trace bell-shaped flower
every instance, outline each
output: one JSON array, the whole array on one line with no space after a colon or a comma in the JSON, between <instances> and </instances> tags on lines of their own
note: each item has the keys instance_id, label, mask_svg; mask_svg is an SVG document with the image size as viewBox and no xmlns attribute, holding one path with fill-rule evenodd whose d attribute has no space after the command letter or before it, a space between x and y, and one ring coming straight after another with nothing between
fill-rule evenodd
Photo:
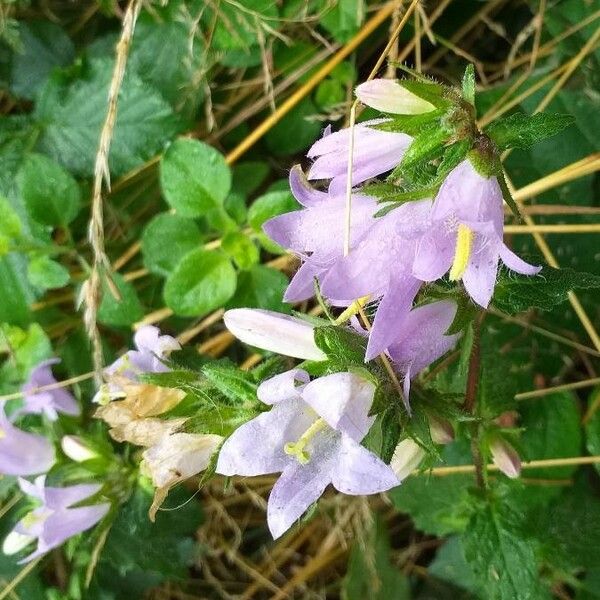
<instances>
[{"instance_id":1,"label":"bell-shaped flower","mask_svg":"<svg viewBox=\"0 0 600 600\"><path fill-rule=\"evenodd\" d=\"M403 321L401 332L393 344L389 346L388 353L396 370L404 377L404 401L408 402L410 387L410 381L421 371L454 347L459 337L459 334L446 335L456 315L457 307L454 302L444 300L423 305L411 310Z\"/></svg>"},{"instance_id":2,"label":"bell-shaped flower","mask_svg":"<svg viewBox=\"0 0 600 600\"><path fill-rule=\"evenodd\" d=\"M429 102L421 98L408 90L395 80L387 79L375 79L362 83L356 87L355 94L360 101L367 106L386 113L410 115L425 113L435 110L435 106Z\"/></svg>"},{"instance_id":3,"label":"bell-shaped flower","mask_svg":"<svg viewBox=\"0 0 600 600\"><path fill-rule=\"evenodd\" d=\"M487 308L493 294L500 258L509 269L525 275L536 275L542 268L528 264L511 251L503 242L503 200L501 188L495 177L487 178L478 173L469 160L465 160L452 170L442 185L434 202L431 212L431 226L419 242L413 268L414 276L425 281L434 281L448 272L451 280L461 280L472 299L482 307Z\"/></svg>"},{"instance_id":4,"label":"bell-shaped flower","mask_svg":"<svg viewBox=\"0 0 600 600\"><path fill-rule=\"evenodd\" d=\"M343 255L346 224L346 199L345 190L336 193L319 191L310 186L298 164L291 169L289 178L291 191L295 197L304 208L275 217L266 222L263 227L266 234L278 244L298 254L304 262L287 289L284 299L290 302L301 301L314 295L314 278L322 279L329 267L335 260ZM360 194L352 194L351 208L350 243L355 246L375 221L372 216L378 209L376 199Z\"/></svg>"},{"instance_id":5,"label":"bell-shaped flower","mask_svg":"<svg viewBox=\"0 0 600 600\"><path fill-rule=\"evenodd\" d=\"M55 454L53 445L43 436L23 431L12 424L5 414L4 405L0 403L0 473L6 475L15 475L22 476L43 473L49 470L55 461Z\"/></svg>"},{"instance_id":6,"label":"bell-shaped flower","mask_svg":"<svg viewBox=\"0 0 600 600\"><path fill-rule=\"evenodd\" d=\"M107 376L119 375L135 381L140 373L168 372L170 369L164 364L164 360L169 356L172 351L179 350L181 347L178 341L169 335L160 335L160 330L153 326L144 326L136 331L134 338L135 350L130 350L105 369Z\"/></svg>"},{"instance_id":7,"label":"bell-shaped flower","mask_svg":"<svg viewBox=\"0 0 600 600\"><path fill-rule=\"evenodd\" d=\"M373 126L385 123L388 119L374 119L354 126L353 139L352 186L356 186L362 182L391 170L400 163L413 138L403 133L390 132L377 129ZM308 177L310 180L331 179L330 189L338 194L346 189L351 129L346 128L336 132L325 135L312 145L307 154L309 158L315 159L309 171Z\"/></svg>"},{"instance_id":8,"label":"bell-shaped flower","mask_svg":"<svg viewBox=\"0 0 600 600\"><path fill-rule=\"evenodd\" d=\"M403 324L422 282L411 273L419 235L427 228L431 200L422 200L406 203L379 218L358 244L347 256L337 260L322 281L321 290L326 298L336 298L351 301L368 296L372 300L381 299L370 334L365 359L371 359L387 349L401 335Z\"/></svg>"},{"instance_id":9,"label":"bell-shaped flower","mask_svg":"<svg viewBox=\"0 0 600 600\"><path fill-rule=\"evenodd\" d=\"M223 318L225 325L231 333L243 342L249 345L288 356L308 360L325 360L326 356L317 346L314 340L314 328L310 323L298 318L268 310L240 308L226 311Z\"/></svg>"},{"instance_id":10,"label":"bell-shaped flower","mask_svg":"<svg viewBox=\"0 0 600 600\"><path fill-rule=\"evenodd\" d=\"M373 400L374 385L352 373L336 373L309 382L309 374L296 368L266 381L257 389L260 401L272 406L271 410L242 425L224 442L218 458L217 472L226 475L238 475L249 476L281 472L281 476L274 486L268 501L267 518L270 530L274 538L281 536L322 494L330 483L340 492L353 495L371 494L386 491L400 483L388 465L360 444L374 421L368 414Z\"/></svg>"},{"instance_id":11,"label":"bell-shaped flower","mask_svg":"<svg viewBox=\"0 0 600 600\"><path fill-rule=\"evenodd\" d=\"M512 445L499 435L494 435L489 443L489 447L492 457L493 462L499 470L503 472L508 477L513 479L519 477L521 470L521 460L519 455Z\"/></svg>"},{"instance_id":12,"label":"bell-shaped flower","mask_svg":"<svg viewBox=\"0 0 600 600\"><path fill-rule=\"evenodd\" d=\"M75 416L80 414L80 408L74 397L64 388L42 390L38 389L58 383L52 372L51 366L61 362L57 357L40 362L31 372L28 380L22 387L24 398L24 405L19 412L26 413L45 414L49 420L56 420L59 412Z\"/></svg>"},{"instance_id":13,"label":"bell-shaped flower","mask_svg":"<svg viewBox=\"0 0 600 600\"><path fill-rule=\"evenodd\" d=\"M59 488L45 486L45 476L39 476L34 483L19 478L19 484L23 492L41 504L20 520L4 541L3 548L4 553L16 553L37 539L37 549L20 562L28 562L63 544L66 540L96 525L109 511L110 505L106 503L84 506L74 506L95 495L102 486L97 484L82 484Z\"/></svg>"}]
</instances>

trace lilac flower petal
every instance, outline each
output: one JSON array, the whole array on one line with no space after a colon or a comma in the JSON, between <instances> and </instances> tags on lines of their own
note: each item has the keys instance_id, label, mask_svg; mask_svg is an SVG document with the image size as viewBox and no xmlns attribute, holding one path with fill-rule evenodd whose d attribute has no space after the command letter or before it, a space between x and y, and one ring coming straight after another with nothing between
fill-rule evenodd
<instances>
[{"instance_id":1,"label":"lilac flower petal","mask_svg":"<svg viewBox=\"0 0 600 600\"><path fill-rule=\"evenodd\" d=\"M18 484L21 490L27 495L38 500L43 503L45 496L45 483L46 475L40 475L36 477L33 483L22 477L18 477Z\"/></svg>"},{"instance_id":2,"label":"lilac flower petal","mask_svg":"<svg viewBox=\"0 0 600 600\"><path fill-rule=\"evenodd\" d=\"M412 366L409 362L404 369L403 392L403 396L402 400L409 416L412 414L410 403L410 395L412 372Z\"/></svg>"},{"instance_id":3,"label":"lilac flower petal","mask_svg":"<svg viewBox=\"0 0 600 600\"><path fill-rule=\"evenodd\" d=\"M0 438L0 473L7 475L32 475L48 471L53 464L55 459L54 446L43 436L23 431L13 426L4 414L4 408L0 407L0 430L3 434Z\"/></svg>"},{"instance_id":4,"label":"lilac flower petal","mask_svg":"<svg viewBox=\"0 0 600 600\"><path fill-rule=\"evenodd\" d=\"M289 463L274 486L268 499L267 520L269 528L274 539L278 538L285 533L322 494L331 480L331 468L328 462L323 463L313 458L307 464L302 465L295 461Z\"/></svg>"},{"instance_id":5,"label":"lilac flower petal","mask_svg":"<svg viewBox=\"0 0 600 600\"><path fill-rule=\"evenodd\" d=\"M285 292L283 299L285 302L294 303L311 298L314 294L314 278L320 279L324 272L323 268L318 266L312 262L307 260L300 267L292 279Z\"/></svg>"},{"instance_id":6,"label":"lilac flower petal","mask_svg":"<svg viewBox=\"0 0 600 600\"><path fill-rule=\"evenodd\" d=\"M374 418L368 416L374 393L374 388L373 384L356 375L349 373L336 373L328 376L321 377L309 383L302 392L302 398L334 429L344 433L358 442L362 440L372 425Z\"/></svg>"},{"instance_id":7,"label":"lilac flower petal","mask_svg":"<svg viewBox=\"0 0 600 600\"><path fill-rule=\"evenodd\" d=\"M459 335L444 335L452 323L456 314L457 306L453 301L440 301L421 306L412 310L404 321L401 334L389 349L389 354L392 360L405 376L408 370L403 365L411 365L411 377L415 377L424 368L442 356L455 345Z\"/></svg>"},{"instance_id":8,"label":"lilac flower petal","mask_svg":"<svg viewBox=\"0 0 600 600\"><path fill-rule=\"evenodd\" d=\"M524 261L513 252L503 243L500 247L500 257L504 264L511 270L521 274L531 276L536 275L541 271L542 267L532 265Z\"/></svg>"},{"instance_id":9,"label":"lilac flower petal","mask_svg":"<svg viewBox=\"0 0 600 600\"><path fill-rule=\"evenodd\" d=\"M351 495L362 495L378 493L394 488L400 483L391 468L374 454L347 436L342 435L342 439L337 451L335 467L332 471L332 483L337 490L343 493Z\"/></svg>"},{"instance_id":10,"label":"lilac flower petal","mask_svg":"<svg viewBox=\"0 0 600 600\"><path fill-rule=\"evenodd\" d=\"M257 397L264 403L270 405L276 404L282 401L301 398L300 392L303 388L303 384L307 384L310 378L307 372L301 369L293 369L277 375L261 383L257 390Z\"/></svg>"},{"instance_id":11,"label":"lilac flower petal","mask_svg":"<svg viewBox=\"0 0 600 600\"><path fill-rule=\"evenodd\" d=\"M493 244L484 244L473 252L462 278L463 283L470 297L478 304L486 309L492 297L497 274L499 257L498 253Z\"/></svg>"},{"instance_id":12,"label":"lilac flower petal","mask_svg":"<svg viewBox=\"0 0 600 600\"><path fill-rule=\"evenodd\" d=\"M395 340L401 331L405 320L409 312L415 297L421 285L421 281L410 276L406 276L396 280L391 288L387 291L379 305L372 328L367 346L365 360L370 360L386 350Z\"/></svg>"},{"instance_id":13,"label":"lilac flower petal","mask_svg":"<svg viewBox=\"0 0 600 600\"><path fill-rule=\"evenodd\" d=\"M314 412L301 400L289 400L276 405L271 409L239 427L224 443L220 451L216 471L224 475L240 475L249 476L279 472L296 459L286 455L283 449L286 443L297 441L316 419Z\"/></svg>"},{"instance_id":14,"label":"lilac flower petal","mask_svg":"<svg viewBox=\"0 0 600 600\"><path fill-rule=\"evenodd\" d=\"M42 535L40 538L40 544L44 547L46 551L61 545L64 541L73 536L89 529L98 523L108 512L111 504L105 503L96 505L74 508L56 512L49 516L45 522Z\"/></svg>"},{"instance_id":15,"label":"lilac flower petal","mask_svg":"<svg viewBox=\"0 0 600 600\"><path fill-rule=\"evenodd\" d=\"M102 488L102 484L79 484L61 488L55 487L46 487L44 491L45 499L45 505L49 508L54 510L65 509L86 499L94 495Z\"/></svg>"},{"instance_id":16,"label":"lilac flower petal","mask_svg":"<svg viewBox=\"0 0 600 600\"><path fill-rule=\"evenodd\" d=\"M423 235L418 244L413 267L413 275L419 279L426 281L434 281L442 277L450 268L453 261L456 242L456 233L448 230L442 227L438 227Z\"/></svg>"},{"instance_id":17,"label":"lilac flower petal","mask_svg":"<svg viewBox=\"0 0 600 600\"><path fill-rule=\"evenodd\" d=\"M311 146L307 153L307 157L314 158L329 153L347 150L349 138L349 128L345 128L338 131L324 135ZM355 126L355 131L369 128L369 127L390 121L392 119L386 118L379 118L366 121ZM332 129L328 127L329 132Z\"/></svg>"},{"instance_id":18,"label":"lilac flower petal","mask_svg":"<svg viewBox=\"0 0 600 600\"><path fill-rule=\"evenodd\" d=\"M57 383L52 373L51 366L61 362L59 358L54 357L40 362L31 372L29 376L28 381L23 387L24 391L28 391L28 389L32 389L55 383Z\"/></svg>"},{"instance_id":19,"label":"lilac flower petal","mask_svg":"<svg viewBox=\"0 0 600 600\"><path fill-rule=\"evenodd\" d=\"M305 207L309 207L314 206L328 199L328 194L324 192L314 189L309 183L300 165L296 165L291 168L289 179L289 183L292 193L298 202Z\"/></svg>"}]
</instances>

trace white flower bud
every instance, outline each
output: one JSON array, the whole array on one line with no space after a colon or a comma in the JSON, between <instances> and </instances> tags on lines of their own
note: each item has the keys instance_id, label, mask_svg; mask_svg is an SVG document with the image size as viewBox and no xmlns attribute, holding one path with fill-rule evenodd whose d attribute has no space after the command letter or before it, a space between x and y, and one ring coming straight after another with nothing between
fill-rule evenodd
<instances>
[{"instance_id":1,"label":"white flower bud","mask_svg":"<svg viewBox=\"0 0 600 600\"><path fill-rule=\"evenodd\" d=\"M400 481L409 476L420 464L426 454L425 450L411 439L408 438L401 441L396 447L390 466Z\"/></svg>"},{"instance_id":2,"label":"white flower bud","mask_svg":"<svg viewBox=\"0 0 600 600\"><path fill-rule=\"evenodd\" d=\"M451 423L445 419L429 415L429 420L430 432L432 440L437 444L446 444L451 443L454 439L454 430Z\"/></svg>"},{"instance_id":3,"label":"white flower bud","mask_svg":"<svg viewBox=\"0 0 600 600\"><path fill-rule=\"evenodd\" d=\"M429 112L435 109L434 105L411 92L405 88L395 80L385 79L377 79L365 82L356 87L355 93L358 99L364 104L375 109L386 113L412 115Z\"/></svg>"},{"instance_id":4,"label":"white flower bud","mask_svg":"<svg viewBox=\"0 0 600 600\"><path fill-rule=\"evenodd\" d=\"M99 456L96 452L86 445L80 437L72 435L65 435L61 440L61 447L65 455L69 457L72 461L81 462L95 458Z\"/></svg>"},{"instance_id":5,"label":"white flower bud","mask_svg":"<svg viewBox=\"0 0 600 600\"><path fill-rule=\"evenodd\" d=\"M497 436L492 439L489 446L494 464L509 478L516 478L520 475L521 467L521 461L519 456L514 447L501 437Z\"/></svg>"},{"instance_id":6,"label":"white flower bud","mask_svg":"<svg viewBox=\"0 0 600 600\"><path fill-rule=\"evenodd\" d=\"M2 547L2 552L6 555L12 555L18 553L36 538L28 535L23 534L13 530L5 537Z\"/></svg>"},{"instance_id":7,"label":"white flower bud","mask_svg":"<svg viewBox=\"0 0 600 600\"><path fill-rule=\"evenodd\" d=\"M226 326L232 334L245 343L269 351L300 359L319 360L326 360L326 356L317 346L314 340L314 327L305 321L291 316L261 309L243 309L231 309L224 314L224 321Z\"/></svg>"}]
</instances>

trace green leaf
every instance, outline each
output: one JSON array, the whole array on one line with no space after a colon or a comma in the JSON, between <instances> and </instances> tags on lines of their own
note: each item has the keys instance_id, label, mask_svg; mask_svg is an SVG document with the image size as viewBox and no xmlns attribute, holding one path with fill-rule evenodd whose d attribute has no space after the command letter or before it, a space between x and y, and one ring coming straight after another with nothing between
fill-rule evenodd
<instances>
[{"instance_id":1,"label":"green leaf","mask_svg":"<svg viewBox=\"0 0 600 600\"><path fill-rule=\"evenodd\" d=\"M26 159L18 177L21 194L30 215L35 221L48 226L67 226L77 215L80 209L81 199L79 188L75 180L70 173L54 161L40 154L30 154Z\"/></svg>"},{"instance_id":2,"label":"green leaf","mask_svg":"<svg viewBox=\"0 0 600 600\"><path fill-rule=\"evenodd\" d=\"M372 126L373 129L377 129L383 131L398 132L402 132L412 136L418 135L426 127L439 120L444 114L443 110L438 109L424 113L409 115L391 115L389 119L382 123Z\"/></svg>"},{"instance_id":3,"label":"green leaf","mask_svg":"<svg viewBox=\"0 0 600 600\"><path fill-rule=\"evenodd\" d=\"M348 569L342 585L342 599L347 600L363 600L367 598L374 600L407 600L411 599L409 581L403 573L391 562L391 550L388 532L382 519L376 518L366 540L354 542L348 564Z\"/></svg>"},{"instance_id":4,"label":"green leaf","mask_svg":"<svg viewBox=\"0 0 600 600\"><path fill-rule=\"evenodd\" d=\"M437 552L433 561L428 568L429 575L452 583L463 589L475 594L480 591L480 587L476 583L472 570L465 558L460 536L451 536ZM470 596L456 594L455 596L450 596L464 600L468 600Z\"/></svg>"},{"instance_id":5,"label":"green leaf","mask_svg":"<svg viewBox=\"0 0 600 600\"><path fill-rule=\"evenodd\" d=\"M446 109L452 104L451 100L447 97L449 88L441 84L429 81L422 81L414 79L404 79L399 82L403 87L421 98L429 102L438 108Z\"/></svg>"},{"instance_id":6,"label":"green leaf","mask_svg":"<svg viewBox=\"0 0 600 600\"><path fill-rule=\"evenodd\" d=\"M339 0L331 4L329 10L326 11L320 19L320 23L338 42L345 43L358 31L363 21L365 14L365 0Z\"/></svg>"},{"instance_id":7,"label":"green leaf","mask_svg":"<svg viewBox=\"0 0 600 600\"><path fill-rule=\"evenodd\" d=\"M41 130L38 149L54 158L75 175L92 176L102 126L106 117L107 105L107 95L115 61L111 58L100 61L93 61L80 68L57 74L50 78L41 91L33 115ZM185 127L185 121L172 113L172 109L162 96L132 72L127 69L120 91L117 110L117 117L109 155L109 165L112 175L118 176L137 167L155 156L167 141L171 139Z\"/></svg>"},{"instance_id":8,"label":"green leaf","mask_svg":"<svg viewBox=\"0 0 600 600\"><path fill-rule=\"evenodd\" d=\"M364 363L364 358L366 347L366 342L365 338L343 327L332 325L316 327L314 333L315 342L322 351L327 354L329 360L342 365L350 366L354 365L363 367Z\"/></svg>"},{"instance_id":9,"label":"green leaf","mask_svg":"<svg viewBox=\"0 0 600 600\"><path fill-rule=\"evenodd\" d=\"M161 160L160 167L160 174L161 186L166 200L180 215L190 217L199 217L214 209L221 207L231 188L231 172L222 154L210 146L197 140L189 139L179 139L171 144Z\"/></svg>"},{"instance_id":10,"label":"green leaf","mask_svg":"<svg viewBox=\"0 0 600 600\"><path fill-rule=\"evenodd\" d=\"M473 570L478 584L485 590L485 597L491 600L533 600L540 597L540 583L533 542L525 537L523 518L507 506L491 503L481 507L472 517L462 537L466 560Z\"/></svg>"},{"instance_id":11,"label":"green leaf","mask_svg":"<svg viewBox=\"0 0 600 600\"><path fill-rule=\"evenodd\" d=\"M13 209L9 202L0 195L0 214L2 217L0 220L0 257L8 253L16 239L20 237L22 228L21 226L21 222L17 213Z\"/></svg>"},{"instance_id":12,"label":"green leaf","mask_svg":"<svg viewBox=\"0 0 600 600\"><path fill-rule=\"evenodd\" d=\"M46 256L41 256L31 260L28 266L28 270L27 274L30 282L34 285L43 289L50 289L61 288L68 284L70 277L69 271L61 264L53 260Z\"/></svg>"},{"instance_id":13,"label":"green leaf","mask_svg":"<svg viewBox=\"0 0 600 600\"><path fill-rule=\"evenodd\" d=\"M574 124L575 120L573 116L564 114L540 113L533 115L528 115L521 113L514 114L497 120L485 129L485 133L493 140L500 151L510 148L518 148L525 149L530 147L539 141L555 135L564 129Z\"/></svg>"},{"instance_id":14,"label":"green leaf","mask_svg":"<svg viewBox=\"0 0 600 600\"><path fill-rule=\"evenodd\" d=\"M596 410L591 418L585 425L585 430L586 448L591 455L600 455L600 411ZM596 388L590 395L590 399L589 403L590 407L594 405L594 402L598 402L600 397L600 388ZM600 464L596 464L595 469L600 472Z\"/></svg>"},{"instance_id":15,"label":"green leaf","mask_svg":"<svg viewBox=\"0 0 600 600\"><path fill-rule=\"evenodd\" d=\"M282 301L283 295L289 282L287 276L273 268L262 265L255 265L251 269L239 273L237 289L235 295L227 304L228 308L246 307L259 308L281 312L290 312L290 306Z\"/></svg>"},{"instance_id":16,"label":"green leaf","mask_svg":"<svg viewBox=\"0 0 600 600\"><path fill-rule=\"evenodd\" d=\"M164 276L168 276L184 256L201 245L202 241L201 233L197 224L189 218L167 213L163 213L155 216L145 227L141 239L141 247L145 265L151 272Z\"/></svg>"},{"instance_id":17,"label":"green leaf","mask_svg":"<svg viewBox=\"0 0 600 600\"><path fill-rule=\"evenodd\" d=\"M270 167L268 163L261 161L246 161L234 165L232 175L232 192L237 193L246 198L255 192L264 183L270 172Z\"/></svg>"},{"instance_id":18,"label":"green leaf","mask_svg":"<svg viewBox=\"0 0 600 600\"><path fill-rule=\"evenodd\" d=\"M199 249L191 252L182 259L167 279L164 290L165 303L179 316L201 316L224 305L234 294L236 287L236 273L229 259L223 252Z\"/></svg>"},{"instance_id":19,"label":"green leaf","mask_svg":"<svg viewBox=\"0 0 600 600\"><path fill-rule=\"evenodd\" d=\"M110 276L118 291L120 298L115 298L105 278L103 279L102 290L102 300L98 312L98 320L105 325L120 326L129 326L138 321L143 317L144 313L142 306L133 285L125 280L119 273L112 272Z\"/></svg>"},{"instance_id":20,"label":"green leaf","mask_svg":"<svg viewBox=\"0 0 600 600\"><path fill-rule=\"evenodd\" d=\"M462 94L464 99L468 102L474 106L475 104L475 71L473 63L469 63L466 68L463 76L462 83Z\"/></svg>"},{"instance_id":21,"label":"green leaf","mask_svg":"<svg viewBox=\"0 0 600 600\"><path fill-rule=\"evenodd\" d=\"M257 402L256 392L257 386L252 375L225 361L207 363L202 369L202 374L225 396L235 404L246 404L251 406Z\"/></svg>"},{"instance_id":22,"label":"green leaf","mask_svg":"<svg viewBox=\"0 0 600 600\"><path fill-rule=\"evenodd\" d=\"M22 325L28 324L30 317L30 305L37 299L38 294L27 279L27 261L21 254L11 253L0 258L0 290L10 290L10 293L0 293L0 322Z\"/></svg>"},{"instance_id":23,"label":"green leaf","mask_svg":"<svg viewBox=\"0 0 600 600\"><path fill-rule=\"evenodd\" d=\"M534 307L544 310L549 310L567 300L569 291L580 289L600 289L600 275L576 271L570 268L556 269L549 267L544 267L538 276L528 276L502 272L497 282L493 301L496 307L509 314L515 314Z\"/></svg>"},{"instance_id":24,"label":"green leaf","mask_svg":"<svg viewBox=\"0 0 600 600\"><path fill-rule=\"evenodd\" d=\"M259 260L259 251L257 247L250 237L241 232L231 232L224 236L221 246L224 252L231 257L239 269L243 270L247 270L253 267Z\"/></svg>"},{"instance_id":25,"label":"green leaf","mask_svg":"<svg viewBox=\"0 0 600 600\"><path fill-rule=\"evenodd\" d=\"M54 68L69 65L75 57L75 51L72 41L61 27L52 21L48 20L41 21L19 21L19 33L21 44L21 50L13 53L11 64L10 87L11 91L18 96L32 100L40 87Z\"/></svg>"}]
</instances>

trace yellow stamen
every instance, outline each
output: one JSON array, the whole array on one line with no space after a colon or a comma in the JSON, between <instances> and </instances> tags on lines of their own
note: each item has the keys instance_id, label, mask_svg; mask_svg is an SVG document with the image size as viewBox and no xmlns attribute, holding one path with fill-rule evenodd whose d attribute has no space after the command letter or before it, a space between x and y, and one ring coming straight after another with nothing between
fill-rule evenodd
<instances>
[{"instance_id":1,"label":"yellow stamen","mask_svg":"<svg viewBox=\"0 0 600 600\"><path fill-rule=\"evenodd\" d=\"M471 256L474 236L474 232L470 228L463 224L459 224L458 228L454 260L449 275L450 281L456 281L462 277L467 267L470 256Z\"/></svg>"},{"instance_id":2,"label":"yellow stamen","mask_svg":"<svg viewBox=\"0 0 600 600\"><path fill-rule=\"evenodd\" d=\"M360 311L369 300L371 295L366 295L356 300L346 309L339 315L335 321L335 324L343 324L353 316L360 312Z\"/></svg>"},{"instance_id":3,"label":"yellow stamen","mask_svg":"<svg viewBox=\"0 0 600 600\"><path fill-rule=\"evenodd\" d=\"M323 418L319 418L314 422L296 442L289 442L284 445L284 452L287 454L296 458L300 464L307 464L310 459L310 454L305 449L306 445L310 442L313 437L327 425Z\"/></svg>"}]
</instances>

